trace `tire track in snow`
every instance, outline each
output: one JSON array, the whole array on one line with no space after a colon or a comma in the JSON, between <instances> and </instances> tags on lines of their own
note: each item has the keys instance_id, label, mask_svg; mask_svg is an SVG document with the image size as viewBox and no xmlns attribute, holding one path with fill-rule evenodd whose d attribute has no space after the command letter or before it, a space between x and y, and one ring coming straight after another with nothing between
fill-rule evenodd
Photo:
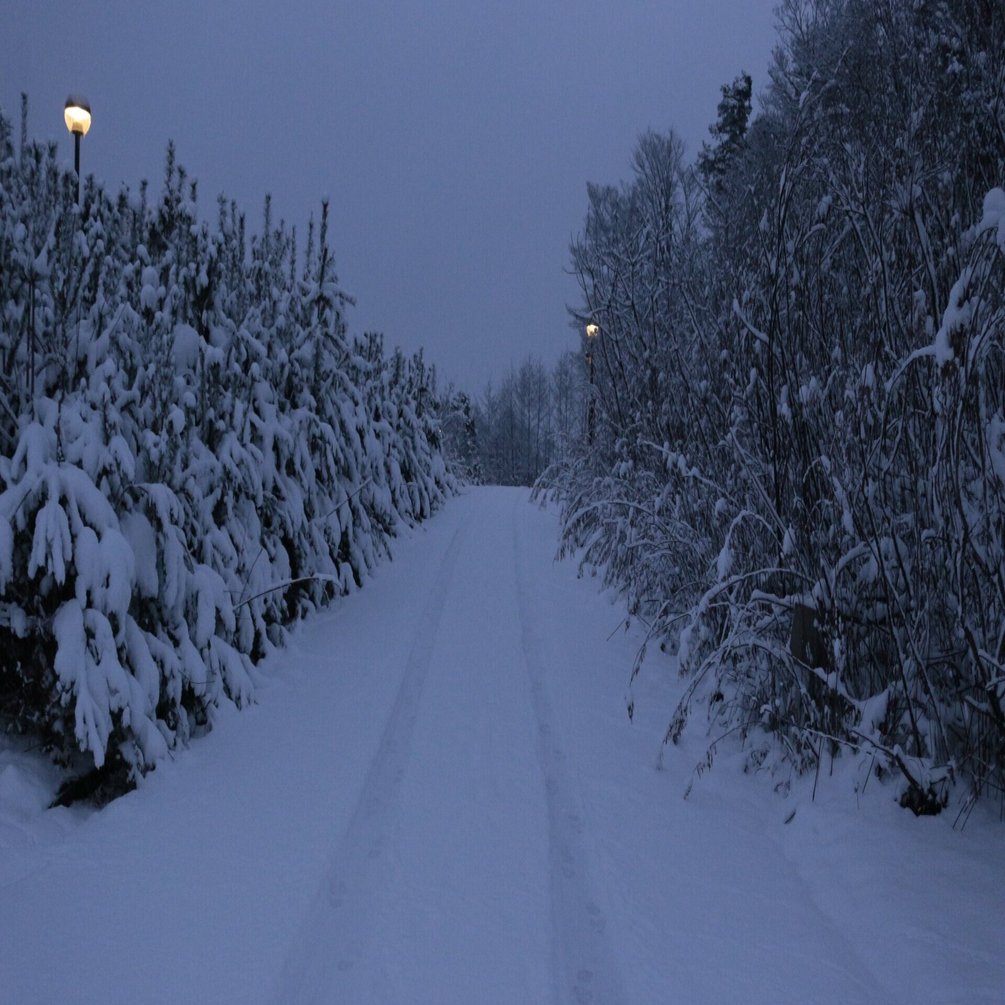
<instances>
[{"instance_id":1,"label":"tire track in snow","mask_svg":"<svg viewBox=\"0 0 1005 1005\"><path fill-rule=\"evenodd\" d=\"M398 692L359 795L348 827L331 858L329 868L283 967L273 1000L278 1003L370 1000L364 997L379 992L379 988L365 986L358 966L367 956L367 943L378 935L372 923L374 896L384 883L388 865L381 859L395 821L418 709L467 522L457 529L444 554L419 621Z\"/></svg>"},{"instance_id":2,"label":"tire track in snow","mask_svg":"<svg viewBox=\"0 0 1005 1005\"><path fill-rule=\"evenodd\" d=\"M615 1005L626 1000L615 959L605 935L606 918L590 891L587 851L584 836L585 817L580 796L569 769L545 685L546 671L534 638L535 619L530 598L530 579L525 565L515 503L512 522L522 649L537 730L537 754L544 781L547 807L556 1003Z\"/></svg>"}]
</instances>

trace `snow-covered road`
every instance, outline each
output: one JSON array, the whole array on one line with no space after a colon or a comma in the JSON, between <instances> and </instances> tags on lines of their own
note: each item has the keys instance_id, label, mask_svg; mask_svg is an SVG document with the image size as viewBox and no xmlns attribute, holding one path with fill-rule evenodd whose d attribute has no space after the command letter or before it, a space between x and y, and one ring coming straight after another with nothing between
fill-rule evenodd
<instances>
[{"instance_id":1,"label":"snow-covered road","mask_svg":"<svg viewBox=\"0 0 1005 1005\"><path fill-rule=\"evenodd\" d=\"M431 523L400 542L394 559L360 592L300 628L289 650L269 663L256 708L224 715L214 732L104 811L40 811L25 762L0 760L0 1002L888 1002L1005 1000L1005 909L1001 831L979 813L961 836L942 819L915 821L874 784L867 810L856 810L848 779L832 778L814 803L799 779L786 799L771 792L775 779L743 777L728 763L696 782L688 801L680 798L704 749L696 740L668 753L663 772L653 768L676 689L669 658L655 654L642 672L634 724L624 715L624 687L640 638L617 630L624 613L569 563L554 563L556 518L529 505L525 490L478 489L454 501Z\"/></svg>"}]
</instances>

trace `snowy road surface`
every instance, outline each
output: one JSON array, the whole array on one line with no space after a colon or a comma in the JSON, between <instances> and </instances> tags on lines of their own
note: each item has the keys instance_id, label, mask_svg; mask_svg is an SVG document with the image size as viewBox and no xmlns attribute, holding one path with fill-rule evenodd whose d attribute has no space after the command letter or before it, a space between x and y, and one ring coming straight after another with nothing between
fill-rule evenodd
<instances>
[{"instance_id":1,"label":"snowy road surface","mask_svg":"<svg viewBox=\"0 0 1005 1005\"><path fill-rule=\"evenodd\" d=\"M288 651L270 660L256 708L223 715L215 731L104 811L40 809L43 772L0 750L0 1002L599 1002L1005 1002L1005 839L989 811L979 810L961 835L944 819L914 821L875 783L858 809L847 777L822 780L814 803L801 779L786 799L771 791L778 779L742 777L733 762L719 765L681 796L704 749L698 737L668 752L662 772L653 767L677 688L668 656L654 655L643 669L634 724L624 713L625 682L640 638L617 630L623 612L570 562L555 564L556 518L529 505L525 490L478 489L454 501L431 524L400 541L395 556L362 591L301 627Z\"/></svg>"}]
</instances>

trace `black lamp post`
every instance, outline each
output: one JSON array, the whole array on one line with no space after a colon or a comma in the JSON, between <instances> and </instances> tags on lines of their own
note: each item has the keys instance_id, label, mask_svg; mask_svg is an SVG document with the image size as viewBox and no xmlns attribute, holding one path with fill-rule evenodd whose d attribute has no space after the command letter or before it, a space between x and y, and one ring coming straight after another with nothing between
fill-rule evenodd
<instances>
[{"instance_id":1,"label":"black lamp post","mask_svg":"<svg viewBox=\"0 0 1005 1005\"><path fill-rule=\"evenodd\" d=\"M81 188L80 177L80 138L88 133L91 123L91 112L89 102L80 96L71 95L67 98L64 108L64 120L69 131L74 136L75 152L74 164L78 182L78 203L80 199Z\"/></svg>"},{"instance_id":2,"label":"black lamp post","mask_svg":"<svg viewBox=\"0 0 1005 1005\"><path fill-rule=\"evenodd\" d=\"M591 323L586 325L586 357L589 369L589 378L590 386L587 421L588 429L588 445L593 446L595 427L594 362L593 344L599 333L599 327L595 324Z\"/></svg>"}]
</instances>

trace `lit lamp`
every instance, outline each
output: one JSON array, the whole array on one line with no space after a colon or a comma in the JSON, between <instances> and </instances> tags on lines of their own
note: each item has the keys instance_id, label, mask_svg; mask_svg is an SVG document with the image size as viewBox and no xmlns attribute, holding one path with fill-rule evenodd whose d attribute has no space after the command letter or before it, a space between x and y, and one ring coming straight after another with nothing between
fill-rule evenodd
<instances>
[{"instance_id":1,"label":"lit lamp","mask_svg":"<svg viewBox=\"0 0 1005 1005\"><path fill-rule=\"evenodd\" d=\"M594 374L593 351L592 345L593 341L599 334L599 326L593 323L586 324L585 330L587 338L587 360L589 365L590 379L591 386L594 382Z\"/></svg>"},{"instance_id":2,"label":"lit lamp","mask_svg":"<svg viewBox=\"0 0 1005 1005\"><path fill-rule=\"evenodd\" d=\"M78 202L80 195L80 141L82 136L88 133L91 123L91 112L89 103L86 99L72 95L67 98L64 108L64 120L68 130L74 136L75 148L75 171L78 181Z\"/></svg>"}]
</instances>

